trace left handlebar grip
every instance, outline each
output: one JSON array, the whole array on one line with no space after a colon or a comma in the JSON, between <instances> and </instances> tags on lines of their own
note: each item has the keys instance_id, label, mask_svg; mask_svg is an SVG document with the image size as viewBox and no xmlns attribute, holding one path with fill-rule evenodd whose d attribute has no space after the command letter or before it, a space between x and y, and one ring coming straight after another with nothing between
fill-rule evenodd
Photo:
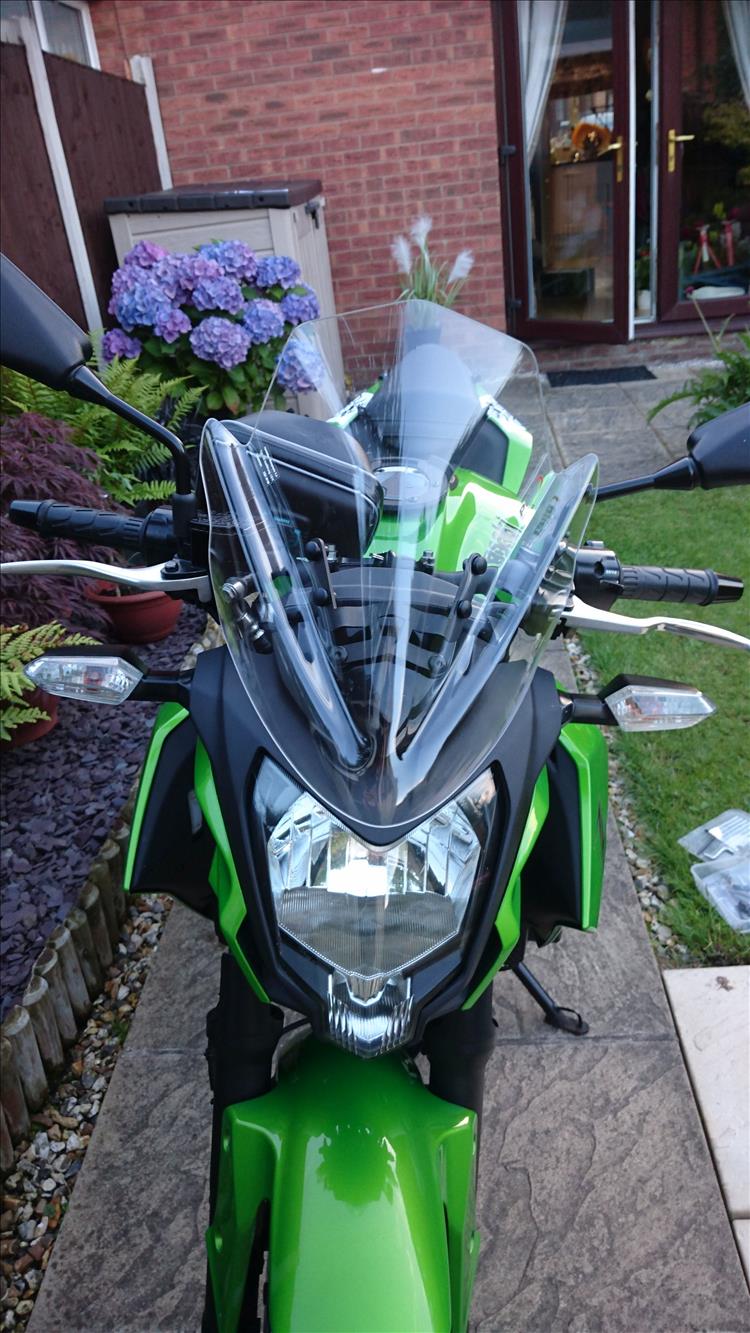
<instances>
[{"instance_id":1,"label":"left handlebar grip","mask_svg":"<svg viewBox=\"0 0 750 1333\"><path fill-rule=\"evenodd\" d=\"M75 540L127 551L137 551L150 560L159 560L173 555L175 542L171 511L164 507L154 510L144 518L73 506L51 500L33 501L15 500L10 503L9 516L14 523L33 529L44 536L61 540Z\"/></svg>"}]
</instances>

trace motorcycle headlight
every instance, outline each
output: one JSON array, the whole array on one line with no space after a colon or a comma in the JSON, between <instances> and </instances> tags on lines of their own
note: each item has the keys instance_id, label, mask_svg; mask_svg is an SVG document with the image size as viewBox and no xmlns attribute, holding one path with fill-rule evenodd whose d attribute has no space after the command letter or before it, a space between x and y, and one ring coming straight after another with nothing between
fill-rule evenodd
<instances>
[{"instance_id":1,"label":"motorcycle headlight","mask_svg":"<svg viewBox=\"0 0 750 1333\"><path fill-rule=\"evenodd\" d=\"M489 769L459 795L397 842L384 847L371 845L358 838L312 796L303 791L269 760L263 761L253 799L264 828L270 885L277 924L281 931L327 966L328 974L327 1006L329 1034L340 1044L360 1054L378 1054L399 1044L408 1032L412 1002L409 969L461 934L494 816L497 796Z\"/></svg>"}]
</instances>

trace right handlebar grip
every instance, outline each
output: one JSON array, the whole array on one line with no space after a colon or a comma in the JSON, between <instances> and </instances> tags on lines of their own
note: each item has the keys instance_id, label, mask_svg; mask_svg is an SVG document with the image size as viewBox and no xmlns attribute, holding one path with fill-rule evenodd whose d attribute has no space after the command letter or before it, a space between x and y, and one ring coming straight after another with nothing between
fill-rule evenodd
<instances>
[{"instance_id":1,"label":"right handlebar grip","mask_svg":"<svg viewBox=\"0 0 750 1333\"><path fill-rule=\"evenodd\" d=\"M741 581L717 573L710 569L694 569L622 565L620 575L621 591L619 595L624 599L686 603L702 606L717 602L734 601L743 593Z\"/></svg>"}]
</instances>

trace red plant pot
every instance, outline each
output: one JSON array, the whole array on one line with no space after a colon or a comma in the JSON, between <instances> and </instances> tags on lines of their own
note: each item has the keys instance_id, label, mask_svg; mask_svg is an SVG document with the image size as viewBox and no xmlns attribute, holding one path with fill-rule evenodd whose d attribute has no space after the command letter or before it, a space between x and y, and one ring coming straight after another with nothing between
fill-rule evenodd
<instances>
[{"instance_id":1,"label":"red plant pot","mask_svg":"<svg viewBox=\"0 0 750 1333\"><path fill-rule=\"evenodd\" d=\"M23 701L25 705L42 709L48 714L48 718L32 722L21 723L10 732L9 739L2 741L3 750L11 750L30 743L44 736L56 726L58 719L58 698L36 687L32 692L24 693Z\"/></svg>"},{"instance_id":2,"label":"red plant pot","mask_svg":"<svg viewBox=\"0 0 750 1333\"><path fill-rule=\"evenodd\" d=\"M139 644L155 642L166 638L174 628L184 603L158 591L117 594L113 583L99 582L92 585L86 585L84 590L86 598L106 612L112 621L115 640L122 643Z\"/></svg>"}]
</instances>

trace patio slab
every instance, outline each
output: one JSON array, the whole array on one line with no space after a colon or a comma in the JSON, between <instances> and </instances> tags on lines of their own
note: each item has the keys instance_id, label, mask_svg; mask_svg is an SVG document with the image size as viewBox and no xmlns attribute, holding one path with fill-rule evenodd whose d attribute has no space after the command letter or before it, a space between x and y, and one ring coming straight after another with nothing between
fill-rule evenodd
<instances>
[{"instance_id":1,"label":"patio slab","mask_svg":"<svg viewBox=\"0 0 750 1333\"><path fill-rule=\"evenodd\" d=\"M734 1218L750 1218L750 965L724 968L668 970L664 972L664 981L693 1087L713 1153L730 1215Z\"/></svg>"}]
</instances>

